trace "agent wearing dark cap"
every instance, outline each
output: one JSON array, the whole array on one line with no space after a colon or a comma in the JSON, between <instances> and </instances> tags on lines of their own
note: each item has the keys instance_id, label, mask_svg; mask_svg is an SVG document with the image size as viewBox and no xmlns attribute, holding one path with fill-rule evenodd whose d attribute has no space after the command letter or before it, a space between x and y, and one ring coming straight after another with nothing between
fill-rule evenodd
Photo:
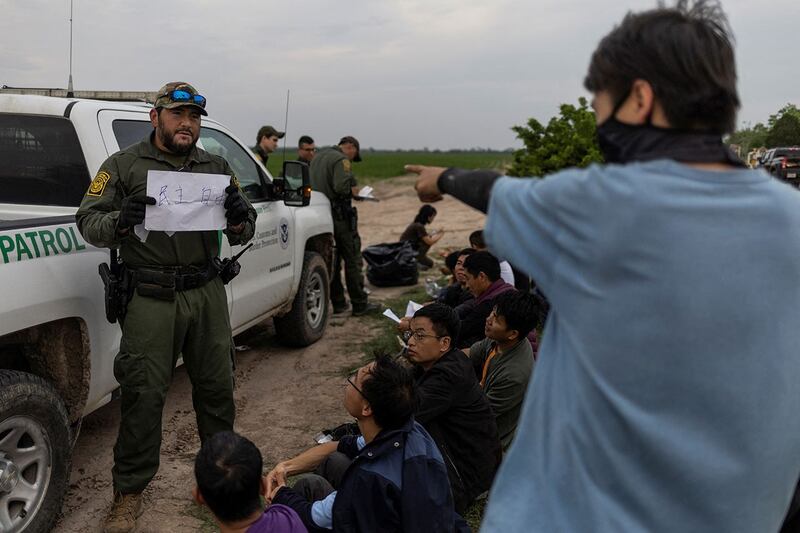
<instances>
[{"instance_id":1,"label":"agent wearing dark cap","mask_svg":"<svg viewBox=\"0 0 800 533\"><path fill-rule=\"evenodd\" d=\"M270 125L265 125L260 128L257 135L257 143L252 149L258 159L266 166L267 164L269 155L277 149L279 140L285 136L285 132L279 131Z\"/></svg>"},{"instance_id":2,"label":"agent wearing dark cap","mask_svg":"<svg viewBox=\"0 0 800 533\"><path fill-rule=\"evenodd\" d=\"M127 272L122 278L130 280L126 315L121 321L122 335L119 353L114 360L114 373L121 390L121 417L112 470L114 497L103 531L116 533L133 531L143 508L141 494L158 471L163 406L178 355L182 354L193 388L192 394L200 437L203 441L218 432L232 430L235 415L231 358L231 330L225 289L210 261L219 254L220 243L217 231L180 231L173 234L153 230L142 241L132 229L144 221L146 206L157 202L146 194L148 171L176 171L231 175L225 203L227 223L226 234L230 245L246 244L254 233L256 213L240 191L232 170L224 159L196 147L207 100L186 82L171 82L161 88L149 117L155 130L142 141L110 156L101 166L76 213L77 226L86 240L97 247L118 248Z\"/></svg>"},{"instance_id":3,"label":"agent wearing dark cap","mask_svg":"<svg viewBox=\"0 0 800 533\"><path fill-rule=\"evenodd\" d=\"M345 267L345 279L352 306L354 316L362 315L379 308L374 304L369 304L363 287L361 243L357 225L357 211L352 205L351 200L357 196L358 190L351 163L361 161L359 141L351 136L344 136L337 146L323 149L312 161L310 172L312 188L326 195L331 202L334 226L334 235L337 251L330 287L334 313L342 313L348 308L341 279L341 265L343 260Z\"/></svg>"}]
</instances>

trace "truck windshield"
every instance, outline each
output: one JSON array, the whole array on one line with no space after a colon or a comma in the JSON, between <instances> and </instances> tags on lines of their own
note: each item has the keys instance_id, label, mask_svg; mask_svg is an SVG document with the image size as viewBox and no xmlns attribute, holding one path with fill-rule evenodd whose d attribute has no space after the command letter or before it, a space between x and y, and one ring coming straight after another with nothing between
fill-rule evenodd
<instances>
[{"instance_id":1,"label":"truck windshield","mask_svg":"<svg viewBox=\"0 0 800 533\"><path fill-rule=\"evenodd\" d=\"M91 179L74 127L68 119L62 117L7 114L0 114L0 203L78 207Z\"/></svg>"}]
</instances>

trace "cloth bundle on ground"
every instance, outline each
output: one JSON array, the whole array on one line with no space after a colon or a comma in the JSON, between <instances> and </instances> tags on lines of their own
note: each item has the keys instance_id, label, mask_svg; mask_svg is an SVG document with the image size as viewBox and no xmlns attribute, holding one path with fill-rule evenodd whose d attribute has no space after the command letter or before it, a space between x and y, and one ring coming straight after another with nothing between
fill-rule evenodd
<instances>
[{"instance_id":1,"label":"cloth bundle on ground","mask_svg":"<svg viewBox=\"0 0 800 533\"><path fill-rule=\"evenodd\" d=\"M417 252L409 241L393 243L383 243L370 246L363 250L362 255L367 264L367 278L374 286L402 286L416 284L418 280L417 257Z\"/></svg>"}]
</instances>

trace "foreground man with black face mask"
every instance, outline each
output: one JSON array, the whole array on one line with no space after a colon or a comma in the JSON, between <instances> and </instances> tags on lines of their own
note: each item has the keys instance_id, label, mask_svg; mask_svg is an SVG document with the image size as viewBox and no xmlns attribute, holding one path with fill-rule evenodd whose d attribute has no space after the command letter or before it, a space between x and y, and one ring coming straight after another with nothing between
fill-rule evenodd
<instances>
[{"instance_id":1,"label":"foreground man with black face mask","mask_svg":"<svg viewBox=\"0 0 800 533\"><path fill-rule=\"evenodd\" d=\"M601 41L590 62L584 86L593 93L600 144L608 164L567 170L541 180L500 177L493 172L410 166L419 176L416 187L422 201L435 201L446 193L488 213L485 235L490 251L531 275L551 303L535 375L528 392L515 439L495 481L481 532L569 532L778 531L786 514L800 471L800 356L800 193L761 172L747 169L722 145L722 135L733 130L739 104L731 33L718 2L684 2L628 16Z\"/></svg>"}]
</instances>

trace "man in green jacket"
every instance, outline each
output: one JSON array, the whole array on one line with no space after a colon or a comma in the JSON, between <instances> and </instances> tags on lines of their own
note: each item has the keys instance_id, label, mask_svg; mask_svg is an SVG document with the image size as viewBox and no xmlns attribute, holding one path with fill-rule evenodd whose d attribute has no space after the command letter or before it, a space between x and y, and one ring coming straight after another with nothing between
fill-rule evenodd
<instances>
[{"instance_id":1,"label":"man in green jacket","mask_svg":"<svg viewBox=\"0 0 800 533\"><path fill-rule=\"evenodd\" d=\"M473 364L476 376L488 399L495 416L503 452L507 451L514 437L524 397L534 366L534 356L531 344L527 336L537 324L536 300L533 295L510 290L496 297L495 306L486 320L485 330L486 338L472 345L468 354Z\"/></svg>"},{"instance_id":2,"label":"man in green jacket","mask_svg":"<svg viewBox=\"0 0 800 533\"><path fill-rule=\"evenodd\" d=\"M217 432L233 429L234 413L232 367L232 340L225 288L211 262L219 254L221 237L219 231L138 232L133 229L144 221L146 205L154 205L157 200L146 195L148 171L167 171L231 175L224 202L227 226L224 232L230 244L245 244L254 234L256 213L242 193L226 160L196 148L206 101L190 84L172 81L161 88L150 115L154 130L148 138L109 157L101 166L76 213L77 226L86 240L97 247L118 248L127 271L128 291L127 313L120 320L122 328L120 351L114 362L114 373L121 389L121 421L114 453L113 481L114 501L103 530L114 533L132 531L142 510L141 494L158 470L163 406L177 358L181 354L193 387L193 399L200 438L204 440Z\"/></svg>"},{"instance_id":3,"label":"man in green jacket","mask_svg":"<svg viewBox=\"0 0 800 533\"><path fill-rule=\"evenodd\" d=\"M312 189L324 193L331 203L334 228L334 236L337 252L330 285L331 297L334 313L341 313L348 309L341 279L341 266L343 260L345 267L345 279L352 306L352 315L359 316L378 309L378 305L368 303L368 298L363 286L361 244L360 236L358 232L357 211L351 204L351 200L358 197L357 183L352 171L352 162L361 162L359 141L351 136L344 136L337 146L322 150L312 161L310 171Z\"/></svg>"}]
</instances>

